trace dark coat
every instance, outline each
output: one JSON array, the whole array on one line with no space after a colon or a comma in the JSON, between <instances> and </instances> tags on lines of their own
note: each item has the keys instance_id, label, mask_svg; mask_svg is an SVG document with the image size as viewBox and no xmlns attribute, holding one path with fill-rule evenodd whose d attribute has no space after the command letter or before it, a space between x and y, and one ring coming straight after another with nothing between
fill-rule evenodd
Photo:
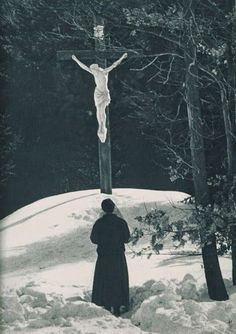
<instances>
[{"instance_id":1,"label":"dark coat","mask_svg":"<svg viewBox=\"0 0 236 334\"><path fill-rule=\"evenodd\" d=\"M128 272L125 255L125 250L124 243L129 242L130 234L126 221L113 214L105 214L104 216L96 221L93 227L90 238L92 242L98 245L97 250L98 256L96 264L94 278L92 296L92 302L100 306L111 307L118 307L122 305L127 306L129 305L129 285Z\"/></svg>"}]
</instances>

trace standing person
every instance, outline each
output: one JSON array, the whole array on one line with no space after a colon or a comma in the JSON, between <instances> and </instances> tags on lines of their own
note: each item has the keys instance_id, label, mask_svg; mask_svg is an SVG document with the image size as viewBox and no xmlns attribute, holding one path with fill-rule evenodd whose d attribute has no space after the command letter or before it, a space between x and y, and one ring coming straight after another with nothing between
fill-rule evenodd
<instances>
[{"instance_id":1,"label":"standing person","mask_svg":"<svg viewBox=\"0 0 236 334\"><path fill-rule=\"evenodd\" d=\"M120 306L129 306L129 287L128 270L125 255L125 248L124 243L129 243L130 234L128 226L125 220L122 219L113 213L115 206L114 202L110 199L105 199L101 205L105 215L96 221L93 227L90 238L93 243L97 245L97 253L98 255L95 270L92 295L92 302L100 306L104 306L107 310L111 311L113 310L114 315L119 316L120 314Z\"/></svg>"}]
</instances>

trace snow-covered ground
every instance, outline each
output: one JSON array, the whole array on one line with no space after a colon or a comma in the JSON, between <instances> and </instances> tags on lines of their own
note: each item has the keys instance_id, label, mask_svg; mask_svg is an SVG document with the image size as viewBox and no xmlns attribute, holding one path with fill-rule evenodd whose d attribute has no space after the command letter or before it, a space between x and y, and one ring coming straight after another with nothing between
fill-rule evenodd
<instances>
[{"instance_id":1,"label":"snow-covered ground","mask_svg":"<svg viewBox=\"0 0 236 334\"><path fill-rule=\"evenodd\" d=\"M18 331L22 333L65 333L94 334L105 333L110 334L131 333L190 334L211 333L236 333L236 291L231 282L231 259L226 257L220 258L221 267L231 299L226 302L215 302L208 300L201 257L174 254L169 244L164 248L160 255L154 255L149 259L144 255L140 257L133 257L133 249L129 244L126 248L126 255L129 269L131 304L131 310L120 318L116 318L107 311L89 302L90 298L96 254L96 247L90 243L89 237L92 226L97 217L102 214L100 207L101 201L105 198L111 197L119 209L118 213L126 219L131 229L139 223L133 218L145 214L152 209L162 209L168 212L171 220L177 220L190 212L190 207L179 202L189 195L180 192L156 191L133 189L115 189L112 195L105 195L96 190L82 191L59 195L40 200L17 211L0 222L1 254L2 320L1 327L4 333L10 333Z\"/></svg>"}]
</instances>

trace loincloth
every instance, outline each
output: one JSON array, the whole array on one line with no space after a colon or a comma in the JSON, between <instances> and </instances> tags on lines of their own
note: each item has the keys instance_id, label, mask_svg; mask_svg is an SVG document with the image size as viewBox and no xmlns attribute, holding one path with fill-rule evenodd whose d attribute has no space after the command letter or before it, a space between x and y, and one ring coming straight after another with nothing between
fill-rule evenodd
<instances>
[{"instance_id":1,"label":"loincloth","mask_svg":"<svg viewBox=\"0 0 236 334\"><path fill-rule=\"evenodd\" d=\"M101 104L105 104L105 106L108 106L109 105L111 100L109 90L103 91L101 91L97 88L95 88L94 97L95 102L95 106L97 106Z\"/></svg>"}]
</instances>

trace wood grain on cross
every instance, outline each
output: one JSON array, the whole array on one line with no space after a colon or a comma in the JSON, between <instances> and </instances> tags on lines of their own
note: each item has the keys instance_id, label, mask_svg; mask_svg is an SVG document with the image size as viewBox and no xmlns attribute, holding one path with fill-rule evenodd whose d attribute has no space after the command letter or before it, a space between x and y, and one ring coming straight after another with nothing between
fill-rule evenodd
<instances>
[{"instance_id":1,"label":"wood grain on cross","mask_svg":"<svg viewBox=\"0 0 236 334\"><path fill-rule=\"evenodd\" d=\"M130 51L125 49L113 50L111 49L107 50L106 47L104 33L103 31L104 27L104 21L100 18L96 18L94 30L95 50L91 51L87 50L63 50L57 52L57 61L72 61L72 55L78 55L79 59L90 59L94 60L96 64L103 68L107 68L107 59L118 58L125 52ZM100 178L100 187L101 193L112 194L112 178L111 155L111 146L109 112L109 107L106 107L106 123L107 133L106 140L104 143L98 140L99 166ZM132 52L136 52L133 49Z\"/></svg>"}]
</instances>

